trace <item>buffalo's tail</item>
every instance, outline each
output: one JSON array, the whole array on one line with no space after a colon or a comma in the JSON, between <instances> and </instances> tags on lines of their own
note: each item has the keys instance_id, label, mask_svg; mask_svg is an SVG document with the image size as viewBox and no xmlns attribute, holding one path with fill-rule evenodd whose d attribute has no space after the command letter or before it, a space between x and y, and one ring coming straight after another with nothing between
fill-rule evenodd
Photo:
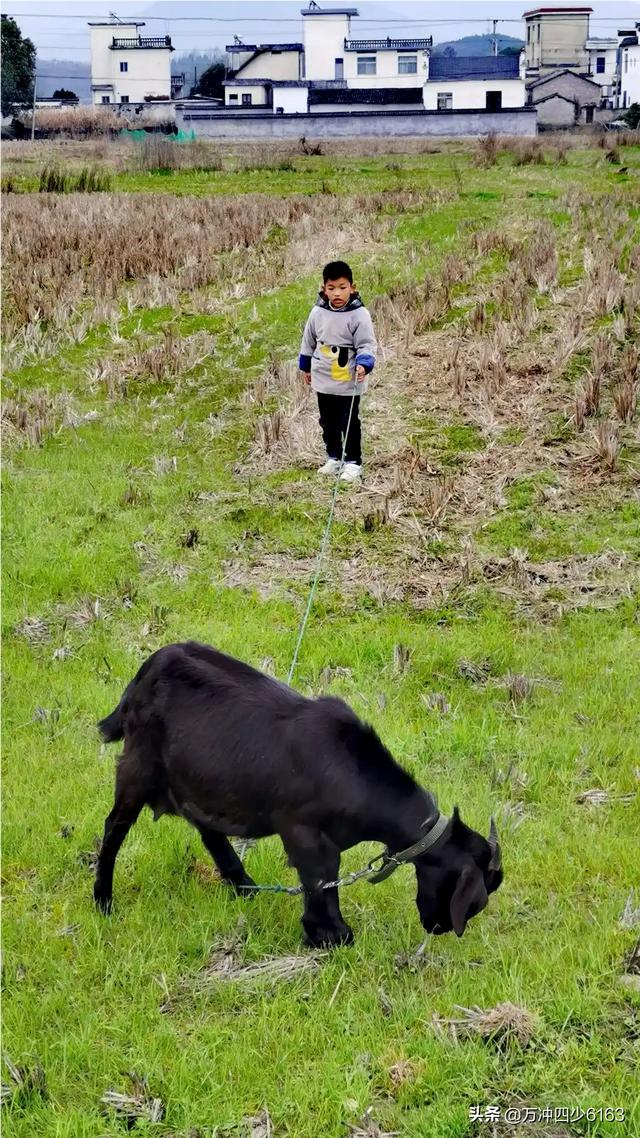
<instances>
[{"instance_id":1,"label":"buffalo's tail","mask_svg":"<svg viewBox=\"0 0 640 1138\"><path fill-rule=\"evenodd\" d=\"M126 688L119 703L114 710L97 724L100 733L105 743L111 743L124 739L125 715L128 709L130 695L133 687L138 677L136 677Z\"/></svg>"}]
</instances>

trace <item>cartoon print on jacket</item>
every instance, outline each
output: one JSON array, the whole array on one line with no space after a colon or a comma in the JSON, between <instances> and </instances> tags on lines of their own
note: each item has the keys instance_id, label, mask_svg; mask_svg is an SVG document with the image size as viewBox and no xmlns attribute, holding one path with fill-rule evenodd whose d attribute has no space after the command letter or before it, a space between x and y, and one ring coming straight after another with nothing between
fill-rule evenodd
<instances>
[{"instance_id":1,"label":"cartoon print on jacket","mask_svg":"<svg viewBox=\"0 0 640 1138\"><path fill-rule=\"evenodd\" d=\"M339 381L350 381L352 377L348 367L349 351L348 347L344 346L339 347L334 345L329 345L324 343L320 343L320 350L323 356L330 358L333 357L331 367L331 375L334 380Z\"/></svg>"}]
</instances>

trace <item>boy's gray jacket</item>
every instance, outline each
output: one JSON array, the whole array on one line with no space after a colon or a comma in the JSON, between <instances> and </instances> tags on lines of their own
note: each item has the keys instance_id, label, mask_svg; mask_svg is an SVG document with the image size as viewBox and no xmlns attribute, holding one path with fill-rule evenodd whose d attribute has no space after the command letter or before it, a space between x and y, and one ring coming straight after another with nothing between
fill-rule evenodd
<instances>
[{"instance_id":1,"label":"boy's gray jacket","mask_svg":"<svg viewBox=\"0 0 640 1138\"><path fill-rule=\"evenodd\" d=\"M370 314L356 293L342 309L332 309L321 292L305 326L301 347L299 363L302 371L311 372L313 390L317 392L343 395L362 394L366 389L366 380L357 384L354 378L356 365L362 365L369 374L375 363L377 346Z\"/></svg>"}]
</instances>

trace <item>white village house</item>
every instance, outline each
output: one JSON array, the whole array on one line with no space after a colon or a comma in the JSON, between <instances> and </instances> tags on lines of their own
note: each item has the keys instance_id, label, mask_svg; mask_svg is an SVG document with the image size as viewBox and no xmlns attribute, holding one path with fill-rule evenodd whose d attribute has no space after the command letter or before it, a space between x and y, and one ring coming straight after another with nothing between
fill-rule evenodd
<instances>
[{"instance_id":1,"label":"white village house","mask_svg":"<svg viewBox=\"0 0 640 1138\"><path fill-rule=\"evenodd\" d=\"M625 109L636 103L640 103L640 22L637 22L633 31L619 31L618 60L618 86L616 100L617 107Z\"/></svg>"},{"instance_id":2,"label":"white village house","mask_svg":"<svg viewBox=\"0 0 640 1138\"><path fill-rule=\"evenodd\" d=\"M121 21L115 20L90 23L91 71L91 91L93 104L141 104L157 101L169 101L179 95L185 76L171 76L171 55L174 50L169 36L143 36L139 30L145 26L141 21Z\"/></svg>"},{"instance_id":3,"label":"white village house","mask_svg":"<svg viewBox=\"0 0 640 1138\"><path fill-rule=\"evenodd\" d=\"M322 8L314 2L302 10L303 42L278 44L246 45L238 41L226 47L236 66L225 82L225 107L230 108L261 110L276 114L395 110L410 108L433 110L497 110L525 106L524 78L517 56L483 57L461 60L431 55L432 37L368 39L352 38L351 20L359 15L357 8Z\"/></svg>"}]
</instances>

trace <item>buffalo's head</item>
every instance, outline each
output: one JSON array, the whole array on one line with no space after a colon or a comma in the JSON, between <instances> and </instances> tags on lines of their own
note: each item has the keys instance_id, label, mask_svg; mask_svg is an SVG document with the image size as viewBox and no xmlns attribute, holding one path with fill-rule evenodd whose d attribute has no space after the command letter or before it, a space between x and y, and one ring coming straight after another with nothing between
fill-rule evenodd
<instances>
[{"instance_id":1,"label":"buffalo's head","mask_svg":"<svg viewBox=\"0 0 640 1138\"><path fill-rule=\"evenodd\" d=\"M430 849L416 857L414 862L417 876L417 904L422 925L428 933L439 935L454 930L457 936L462 936L468 921L486 907L489 895L499 887L503 878L500 849L495 824L491 818L489 837L485 838L462 822L456 806L449 824L441 839Z\"/></svg>"}]
</instances>

